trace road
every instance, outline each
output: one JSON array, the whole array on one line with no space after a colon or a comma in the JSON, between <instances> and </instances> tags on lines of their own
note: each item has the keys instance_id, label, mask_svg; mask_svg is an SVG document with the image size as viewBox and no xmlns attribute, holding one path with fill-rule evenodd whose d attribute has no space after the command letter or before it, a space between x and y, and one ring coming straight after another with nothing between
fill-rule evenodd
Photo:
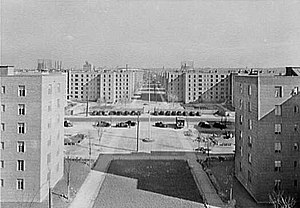
<instances>
[{"instance_id":1,"label":"road","mask_svg":"<svg viewBox=\"0 0 300 208\"><path fill-rule=\"evenodd\" d=\"M65 119L69 120L72 122L93 122L101 120L106 121L113 123L118 122L130 120L137 121L137 116L87 116L89 117L81 116L66 116ZM191 123L195 124L200 122L201 121L219 121L224 120L224 117L217 116L211 115L203 115L199 117L198 116L190 117L192 116L187 116L181 117L185 119L187 123ZM151 116L150 118L152 122L163 121L161 122L170 123L175 123L176 116ZM141 122L145 122L149 120L149 116L144 114L139 118ZM227 117L227 122L234 122L234 118L232 117Z\"/></svg>"}]
</instances>

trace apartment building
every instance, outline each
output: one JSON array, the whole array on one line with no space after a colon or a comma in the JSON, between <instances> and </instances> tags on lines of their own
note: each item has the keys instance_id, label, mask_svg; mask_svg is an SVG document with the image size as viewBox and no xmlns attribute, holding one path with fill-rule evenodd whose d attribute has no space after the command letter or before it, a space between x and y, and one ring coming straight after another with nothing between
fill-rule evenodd
<instances>
[{"instance_id":1,"label":"apartment building","mask_svg":"<svg viewBox=\"0 0 300 208\"><path fill-rule=\"evenodd\" d=\"M15 74L12 67L1 66L0 87L0 101L1 111L0 123L1 127L0 132L0 152L1 156L0 161L0 202L41 202L47 197L49 186L53 188L63 175L64 164L63 161L63 144L64 130L63 125L65 101L65 75L60 73L52 73L48 74L40 73L23 73Z\"/></svg>"},{"instance_id":2,"label":"apartment building","mask_svg":"<svg viewBox=\"0 0 300 208\"><path fill-rule=\"evenodd\" d=\"M237 178L258 203L269 203L269 195L274 190L284 190L285 193L299 198L300 188L300 166L299 162L300 154L300 97L299 93L300 85L300 79L298 69L288 67L285 74L277 75L256 74L250 75L240 75L235 77L234 88L234 101L236 105L235 130L236 145L235 156L235 174Z\"/></svg>"},{"instance_id":3,"label":"apartment building","mask_svg":"<svg viewBox=\"0 0 300 208\"><path fill-rule=\"evenodd\" d=\"M166 89L168 101L181 102L185 103L198 102L218 102L218 103L232 100L232 82L235 71L240 71L231 69L230 70L216 69L201 69L193 70L195 69L185 70L173 70L165 71L162 75L161 82Z\"/></svg>"},{"instance_id":4,"label":"apartment building","mask_svg":"<svg viewBox=\"0 0 300 208\"><path fill-rule=\"evenodd\" d=\"M144 71L136 69L117 69L113 70L89 71L69 71L69 99L73 100L77 100L86 101L87 99L93 101L98 101L104 103L129 102L137 89L142 85Z\"/></svg>"}]
</instances>

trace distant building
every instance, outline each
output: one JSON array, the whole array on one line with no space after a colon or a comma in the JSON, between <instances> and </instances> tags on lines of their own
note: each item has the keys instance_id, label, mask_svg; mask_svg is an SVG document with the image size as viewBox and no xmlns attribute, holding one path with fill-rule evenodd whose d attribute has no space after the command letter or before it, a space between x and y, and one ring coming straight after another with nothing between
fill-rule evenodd
<instances>
[{"instance_id":1,"label":"distant building","mask_svg":"<svg viewBox=\"0 0 300 208\"><path fill-rule=\"evenodd\" d=\"M62 70L62 61L53 60L49 59L38 59L38 63L37 70L40 71L49 71L54 70L58 71Z\"/></svg>"},{"instance_id":2,"label":"distant building","mask_svg":"<svg viewBox=\"0 0 300 208\"><path fill-rule=\"evenodd\" d=\"M93 101L97 101L105 103L129 102L134 95L134 93L142 84L144 71L137 69L116 69L114 70L88 71L78 70L69 71L69 90L68 99L73 100L77 100L84 101L88 100Z\"/></svg>"},{"instance_id":3,"label":"distant building","mask_svg":"<svg viewBox=\"0 0 300 208\"><path fill-rule=\"evenodd\" d=\"M52 188L63 176L64 163L63 159L64 131L63 124L64 118L65 96L65 75L60 73L24 73L14 74L13 67L0 67L1 72L0 81L0 104L1 110L0 125L0 151L1 155L0 164L0 202L40 202L44 200L48 194L49 182Z\"/></svg>"},{"instance_id":4,"label":"distant building","mask_svg":"<svg viewBox=\"0 0 300 208\"><path fill-rule=\"evenodd\" d=\"M279 75L275 75L252 73L252 75L240 75L235 77L234 86L235 120L235 142L236 146L235 155L235 174L237 178L258 203L269 203L269 195L274 190L284 190L285 193L299 198L300 196L300 130L300 94L299 96L300 82L299 69L287 67L286 73Z\"/></svg>"}]
</instances>

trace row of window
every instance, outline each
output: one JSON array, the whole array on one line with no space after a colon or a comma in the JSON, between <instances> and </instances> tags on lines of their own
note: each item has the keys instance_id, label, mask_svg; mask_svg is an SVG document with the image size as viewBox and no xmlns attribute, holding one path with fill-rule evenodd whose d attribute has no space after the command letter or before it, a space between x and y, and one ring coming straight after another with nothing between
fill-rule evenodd
<instances>
[{"instance_id":1,"label":"row of window","mask_svg":"<svg viewBox=\"0 0 300 208\"><path fill-rule=\"evenodd\" d=\"M18 115L25 115L25 104L18 104ZM5 112L6 110L6 105L2 104L1 105L1 112Z\"/></svg>"},{"instance_id":2,"label":"row of window","mask_svg":"<svg viewBox=\"0 0 300 208\"><path fill-rule=\"evenodd\" d=\"M17 126L17 133L20 134L25 134L26 132L25 123L18 123ZM6 124L5 123L1 123L1 131L5 131L6 129Z\"/></svg>"},{"instance_id":3,"label":"row of window","mask_svg":"<svg viewBox=\"0 0 300 208\"><path fill-rule=\"evenodd\" d=\"M21 152L24 153L25 151L25 142L23 141L17 141L17 152ZM4 142L0 142L0 150L4 150L5 148L5 143Z\"/></svg>"},{"instance_id":4,"label":"row of window","mask_svg":"<svg viewBox=\"0 0 300 208\"><path fill-rule=\"evenodd\" d=\"M23 97L27 94L26 93L25 85L20 85L19 84L18 89L17 93L18 91L18 96ZM7 93L6 90L6 86L1 86L1 94L6 94Z\"/></svg>"},{"instance_id":5,"label":"row of window","mask_svg":"<svg viewBox=\"0 0 300 208\"><path fill-rule=\"evenodd\" d=\"M25 186L25 180L23 179L17 179L16 182L16 189L19 190L24 190ZM4 179L0 179L0 187L4 187Z\"/></svg>"},{"instance_id":6,"label":"row of window","mask_svg":"<svg viewBox=\"0 0 300 208\"><path fill-rule=\"evenodd\" d=\"M25 171L25 161L23 160L17 160L17 171ZM5 168L5 165L4 160L0 160L0 169Z\"/></svg>"}]
</instances>

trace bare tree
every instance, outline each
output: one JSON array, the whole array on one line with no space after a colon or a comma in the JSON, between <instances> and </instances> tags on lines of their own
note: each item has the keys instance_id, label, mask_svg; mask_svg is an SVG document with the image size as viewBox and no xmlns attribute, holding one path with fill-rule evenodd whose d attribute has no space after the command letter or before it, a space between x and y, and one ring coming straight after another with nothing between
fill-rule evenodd
<instances>
[{"instance_id":1,"label":"bare tree","mask_svg":"<svg viewBox=\"0 0 300 208\"><path fill-rule=\"evenodd\" d=\"M274 208L293 208L295 206L296 202L296 201L293 197L284 195L284 192L282 191L273 191L272 194L269 194L269 198L271 203L273 204Z\"/></svg>"}]
</instances>

